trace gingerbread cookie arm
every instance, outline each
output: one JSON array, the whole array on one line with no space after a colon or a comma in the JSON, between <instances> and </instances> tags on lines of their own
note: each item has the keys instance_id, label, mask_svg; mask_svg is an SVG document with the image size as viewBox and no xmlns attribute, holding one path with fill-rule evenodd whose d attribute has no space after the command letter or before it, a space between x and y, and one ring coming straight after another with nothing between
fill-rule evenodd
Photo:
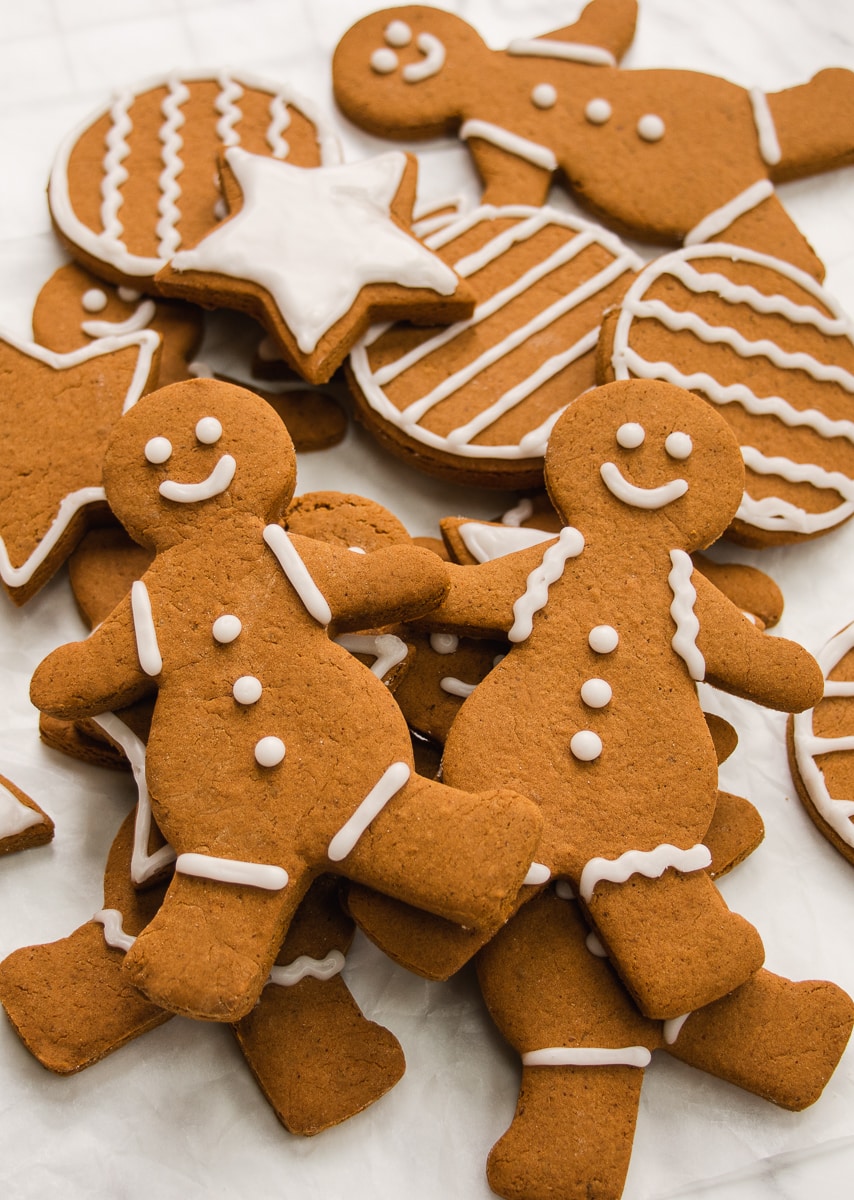
<instances>
[{"instance_id":1,"label":"gingerbread cookie arm","mask_svg":"<svg viewBox=\"0 0 854 1200\"><path fill-rule=\"evenodd\" d=\"M368 554L347 550L298 535L283 535L293 544L322 595L337 631L369 628L375 625L385 625L420 616L436 607L447 592L446 565L429 550L409 545L396 545L379 549Z\"/></svg>"},{"instance_id":2,"label":"gingerbread cookie arm","mask_svg":"<svg viewBox=\"0 0 854 1200\"><path fill-rule=\"evenodd\" d=\"M820 668L810 654L796 643L780 638L766 636L695 569L690 579L696 591L694 614L700 626L694 646L705 662L705 679L713 686L771 708L787 712L798 712L813 705L824 691Z\"/></svg>"},{"instance_id":3,"label":"gingerbread cookie arm","mask_svg":"<svg viewBox=\"0 0 854 1200\"><path fill-rule=\"evenodd\" d=\"M432 630L451 630L461 635L497 637L508 633L514 622L513 602L525 591L525 570L521 570L513 555L471 567L448 563L446 567L450 582L450 589L444 601L430 615L428 619L417 623ZM539 561L535 553L533 561Z\"/></svg>"},{"instance_id":4,"label":"gingerbread cookie arm","mask_svg":"<svg viewBox=\"0 0 854 1200\"><path fill-rule=\"evenodd\" d=\"M546 203L556 164L531 160L531 155L541 152L543 156L551 154L542 147L536 147L505 129L482 121L472 120L465 122L460 134L467 142L476 170L484 185L480 203L501 206L507 204L523 204L540 207Z\"/></svg>"},{"instance_id":5,"label":"gingerbread cookie arm","mask_svg":"<svg viewBox=\"0 0 854 1200\"><path fill-rule=\"evenodd\" d=\"M145 585L140 581L98 629L86 640L62 645L45 658L36 669L31 682L30 697L36 707L54 717L73 718L94 715L126 706L139 699L153 687L153 681L162 666Z\"/></svg>"}]
</instances>

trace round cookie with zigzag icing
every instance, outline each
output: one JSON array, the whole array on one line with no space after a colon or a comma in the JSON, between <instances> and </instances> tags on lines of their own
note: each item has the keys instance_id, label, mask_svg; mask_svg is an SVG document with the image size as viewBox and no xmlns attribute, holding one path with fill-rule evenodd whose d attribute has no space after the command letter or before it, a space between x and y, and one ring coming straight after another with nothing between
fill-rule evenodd
<instances>
[{"instance_id":1,"label":"round cookie with zigzag icing","mask_svg":"<svg viewBox=\"0 0 854 1200\"><path fill-rule=\"evenodd\" d=\"M126 87L65 137L56 154L47 193L54 229L76 260L110 281L149 291L154 274L186 243L194 244L226 214L218 177L218 158L228 147L239 146L252 153L306 167L339 161L338 142L314 106L288 86L213 69L193 76L173 74Z\"/></svg>"},{"instance_id":2,"label":"round cookie with zigzag icing","mask_svg":"<svg viewBox=\"0 0 854 1200\"><path fill-rule=\"evenodd\" d=\"M783 260L733 245L711 243L682 249L651 262L629 286L620 305L606 316L599 343L599 381L618 379L658 379L688 388L719 410L737 436L746 470L745 490L727 537L755 548L799 542L829 532L854 515L854 325L832 296L809 275Z\"/></svg>"}]
</instances>

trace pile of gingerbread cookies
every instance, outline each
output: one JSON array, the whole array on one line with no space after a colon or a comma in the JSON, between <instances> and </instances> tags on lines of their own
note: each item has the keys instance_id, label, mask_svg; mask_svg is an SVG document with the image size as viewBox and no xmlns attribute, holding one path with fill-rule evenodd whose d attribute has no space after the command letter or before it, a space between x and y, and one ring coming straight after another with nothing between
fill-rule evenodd
<instances>
[{"instance_id":1,"label":"pile of gingerbread cookies","mask_svg":"<svg viewBox=\"0 0 854 1200\"><path fill-rule=\"evenodd\" d=\"M822 285L822 265L777 198L773 184L854 162L854 75L839 69L772 96L689 71L620 69L634 32L635 0L592 0L573 25L493 51L460 17L420 6L380 11L355 24L333 56L334 98L346 119L390 141L459 135L485 185L479 205L416 204L418 160L395 147L364 161L342 162L331 121L288 87L222 72L129 84L59 146L47 191L52 222L72 261L46 282L34 309L32 343L2 335L0 578L12 602L24 606L63 568L91 636L56 648L36 669L30 689L45 743L81 761L132 770L139 794L104 867L104 907L63 941L17 949L0 966L0 1001L25 1046L51 1071L75 1073L175 1015L229 1025L266 1098L288 1131L311 1135L363 1111L401 1079L404 1057L396 1038L361 1012L340 975L356 927L396 962L430 980L446 980L472 961L488 1013L523 1064L516 1116L485 1164L490 1187L504 1198L620 1197L628 1168L644 1070L656 1049L795 1112L819 1099L854 1028L854 1002L832 981L795 982L765 970L761 932L727 906L715 882L760 845L763 823L751 801L719 789L718 768L735 747L735 730L700 707L698 682L790 715L792 775L817 826L854 862L854 801L846 799L854 626L837 636L819 663L798 644L768 633L783 612L780 591L764 572L703 555L717 540L778 548L829 535L854 513L854 336L851 322ZM358 494L296 491L297 457L339 442L351 413L391 455L447 483L516 491L519 503L490 522L448 514L435 538L413 539L394 512ZM235 310L258 323L241 371L224 376L198 357L207 310ZM6 779L0 852L45 843L54 832L50 816ZM547 202L555 178L587 206L583 219ZM700 171L692 113L700 108L714 172ZM621 239L626 235L666 247L647 263Z\"/></svg>"}]
</instances>

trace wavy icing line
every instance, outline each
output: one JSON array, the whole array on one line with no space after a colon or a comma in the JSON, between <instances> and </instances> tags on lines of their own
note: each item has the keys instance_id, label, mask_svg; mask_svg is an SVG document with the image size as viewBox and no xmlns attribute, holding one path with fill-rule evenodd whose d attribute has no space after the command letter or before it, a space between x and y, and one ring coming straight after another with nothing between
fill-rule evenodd
<instances>
[{"instance_id":1,"label":"wavy icing line","mask_svg":"<svg viewBox=\"0 0 854 1200\"><path fill-rule=\"evenodd\" d=\"M128 171L121 164L130 152L127 138L133 127L128 111L134 99L133 92L123 91L116 96L109 111L111 125L105 139L107 150L102 164L103 174L100 189L102 198L101 217L103 228L103 238L121 245L122 224L118 217L118 212L123 202L121 187L128 179Z\"/></svg>"},{"instance_id":2,"label":"wavy icing line","mask_svg":"<svg viewBox=\"0 0 854 1200\"><path fill-rule=\"evenodd\" d=\"M472 440L574 362L593 352L598 338L598 325L569 347L540 364L538 368L469 421L443 437L426 429L419 423L430 410L472 382L478 375L608 286L628 270L638 269L642 262L612 235L603 234L593 225L546 207L538 210L527 206L483 206L446 225L425 242L434 251L456 240L479 223L499 217L517 218L520 223L488 240L482 248L453 263L457 272L472 276L506 252L513 245L528 240L549 223L574 231L575 237L476 307L472 317L445 328L374 372L369 365L367 350L389 326L374 326L351 352L350 363L366 401L378 414L412 438L434 448L465 457L516 458L543 456L550 432L566 406L552 413L540 426L527 432L518 444L498 445L475 445ZM475 327L593 244L601 245L614 256L614 261L511 333L401 411L385 395L384 387L430 355Z\"/></svg>"},{"instance_id":3,"label":"wavy icing line","mask_svg":"<svg viewBox=\"0 0 854 1200\"><path fill-rule=\"evenodd\" d=\"M678 548L670 551L672 567L667 580L674 598L669 611L677 628L671 643L674 650L684 661L692 679L699 682L705 678L706 668L704 656L697 646L696 641L700 628L694 609L697 593L691 581L694 567L690 555Z\"/></svg>"},{"instance_id":4,"label":"wavy icing line","mask_svg":"<svg viewBox=\"0 0 854 1200\"><path fill-rule=\"evenodd\" d=\"M282 135L285 129L289 127L291 119L283 93L279 92L272 99L269 106L271 120L265 135L267 143L271 147L272 156L277 159L285 159L289 152L289 145Z\"/></svg>"},{"instance_id":5,"label":"wavy icing line","mask_svg":"<svg viewBox=\"0 0 854 1200\"><path fill-rule=\"evenodd\" d=\"M826 738L815 735L813 722L815 709L810 709L793 715L793 738L796 764L810 800L820 817L846 845L854 847L854 800L831 796L824 774L815 759L820 755L854 750L854 736ZM816 657L825 678L854 646L854 621L828 641ZM831 681L826 679L824 697L854 696L854 681Z\"/></svg>"},{"instance_id":6,"label":"wavy icing line","mask_svg":"<svg viewBox=\"0 0 854 1200\"><path fill-rule=\"evenodd\" d=\"M514 622L508 634L508 640L514 643L522 642L530 636L533 628L533 616L546 605L550 586L562 577L567 560L580 555L584 548L584 536L572 526L564 526L555 542L548 547L539 566L534 569L527 578L525 592L513 604Z\"/></svg>"},{"instance_id":7,"label":"wavy icing line","mask_svg":"<svg viewBox=\"0 0 854 1200\"><path fill-rule=\"evenodd\" d=\"M157 222L158 252L165 258L176 251L181 241L177 226L181 214L177 203L182 191L176 179L185 166L179 152L183 147L183 140L178 131L186 121L180 107L191 97L187 86L179 80L171 78L168 85L168 92L160 108L166 120L157 135L163 147L162 156L164 168L159 177L161 196L157 206L161 219Z\"/></svg>"},{"instance_id":8,"label":"wavy icing line","mask_svg":"<svg viewBox=\"0 0 854 1200\"><path fill-rule=\"evenodd\" d=\"M216 125L217 135L225 148L240 144L240 136L235 127L244 116L237 103L244 94L244 89L228 72L221 72L216 79L221 89L215 100L214 107L220 118Z\"/></svg>"},{"instance_id":9,"label":"wavy icing line","mask_svg":"<svg viewBox=\"0 0 854 1200\"><path fill-rule=\"evenodd\" d=\"M672 276L694 295L712 292L729 304L744 304L758 313L775 313L799 324L809 324L828 337L841 337L854 344L854 328L839 307L809 275L784 261L740 247L710 244L668 254L641 272L626 293L614 333L612 361L616 379L635 377L662 379L705 395L714 405L738 404L752 415L774 417L789 428L807 428L825 439L842 438L854 445L854 421L832 418L815 408L799 410L781 395L760 397L743 383L723 385L705 371L685 373L668 361L648 361L628 344L634 319L656 319L673 331L687 330L705 342L724 344L741 357L764 356L779 370L801 370L820 383L828 383L854 394L854 376L843 368L825 363L806 353L785 351L769 339L751 341L729 326L712 326L692 313L676 311L658 301L641 299L651 284L661 276ZM851 479L841 472L829 473L817 464L796 463L781 456L767 460L755 449L744 458L747 467L760 473L778 475L792 482L808 482L819 488L836 488L847 502L826 513L811 513L776 496L755 501L746 491L736 517L758 528L803 533L822 532L850 516ZM829 318L810 305L796 304L781 295L765 296L753 288L734 284L718 273L703 274L686 265L688 260L714 257L758 265L789 279L833 313Z\"/></svg>"},{"instance_id":10,"label":"wavy icing line","mask_svg":"<svg viewBox=\"0 0 854 1200\"><path fill-rule=\"evenodd\" d=\"M579 893L586 903L590 901L597 885L603 881L622 884L635 874L640 874L648 878L659 878L668 868L674 868L685 874L704 869L711 864L711 854L708 848L700 842L689 849L682 849L665 842L650 851L628 850L614 860L596 857L588 861L583 868L579 884Z\"/></svg>"}]
</instances>

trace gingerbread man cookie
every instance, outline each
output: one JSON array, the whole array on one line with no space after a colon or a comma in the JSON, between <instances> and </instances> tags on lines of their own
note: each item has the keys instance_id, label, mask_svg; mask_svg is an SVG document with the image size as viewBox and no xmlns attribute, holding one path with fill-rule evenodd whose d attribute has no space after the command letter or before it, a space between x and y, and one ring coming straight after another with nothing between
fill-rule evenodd
<instances>
[{"instance_id":1,"label":"gingerbread man cookie","mask_svg":"<svg viewBox=\"0 0 854 1200\"><path fill-rule=\"evenodd\" d=\"M667 384L631 381L593 390L569 407L552 433L546 463L547 487L564 524L557 541L473 567L450 567L451 592L430 623L453 632L506 633L513 648L464 703L448 737L443 764L444 778L455 786L480 790L487 780L537 795L547 823L539 857L555 874L569 876L629 989L646 1015L665 1018L699 1007L742 983L763 961L757 933L727 910L704 870L710 857L703 843L717 795L717 763L695 690L700 680L786 712L804 709L821 693L820 670L801 646L765 635L694 569L689 554L710 544L728 523L741 495L744 477L737 445L724 421L703 401Z\"/></svg>"},{"instance_id":2,"label":"gingerbread man cookie","mask_svg":"<svg viewBox=\"0 0 854 1200\"><path fill-rule=\"evenodd\" d=\"M615 229L659 241L709 241L727 230L729 240L778 253L820 277L823 267L776 197L773 183L854 162L854 75L840 68L821 71L811 82L770 95L712 76L680 69L628 70L616 66L634 36L636 0L591 0L576 24L536 38L514 38L503 51L489 49L476 31L457 15L418 5L386 9L363 18L341 38L332 63L336 103L353 122L377 135L404 139L432 137L455 132L466 143L485 184L484 200L542 204L553 176L559 173L583 202Z\"/></svg>"},{"instance_id":3,"label":"gingerbread man cookie","mask_svg":"<svg viewBox=\"0 0 854 1200\"><path fill-rule=\"evenodd\" d=\"M156 822L177 854L176 873L163 906L129 951L124 966L130 980L160 1007L210 1019L234 1022L253 1007L297 905L315 876L331 870L373 885L460 923L483 927L509 912L534 860L542 822L536 806L514 793L491 789L477 797L415 777L407 725L386 688L326 634L333 620L337 633L390 623L425 612L442 600L447 568L430 552L403 545L362 555L287 533L278 523L293 493L296 465L286 430L267 405L250 394L210 380L194 380L153 393L119 425L107 451L105 478L110 505L134 537L158 551L153 566L87 641L58 648L35 672L30 693L36 706L56 717L85 717L123 706L157 688L146 771Z\"/></svg>"}]
</instances>

